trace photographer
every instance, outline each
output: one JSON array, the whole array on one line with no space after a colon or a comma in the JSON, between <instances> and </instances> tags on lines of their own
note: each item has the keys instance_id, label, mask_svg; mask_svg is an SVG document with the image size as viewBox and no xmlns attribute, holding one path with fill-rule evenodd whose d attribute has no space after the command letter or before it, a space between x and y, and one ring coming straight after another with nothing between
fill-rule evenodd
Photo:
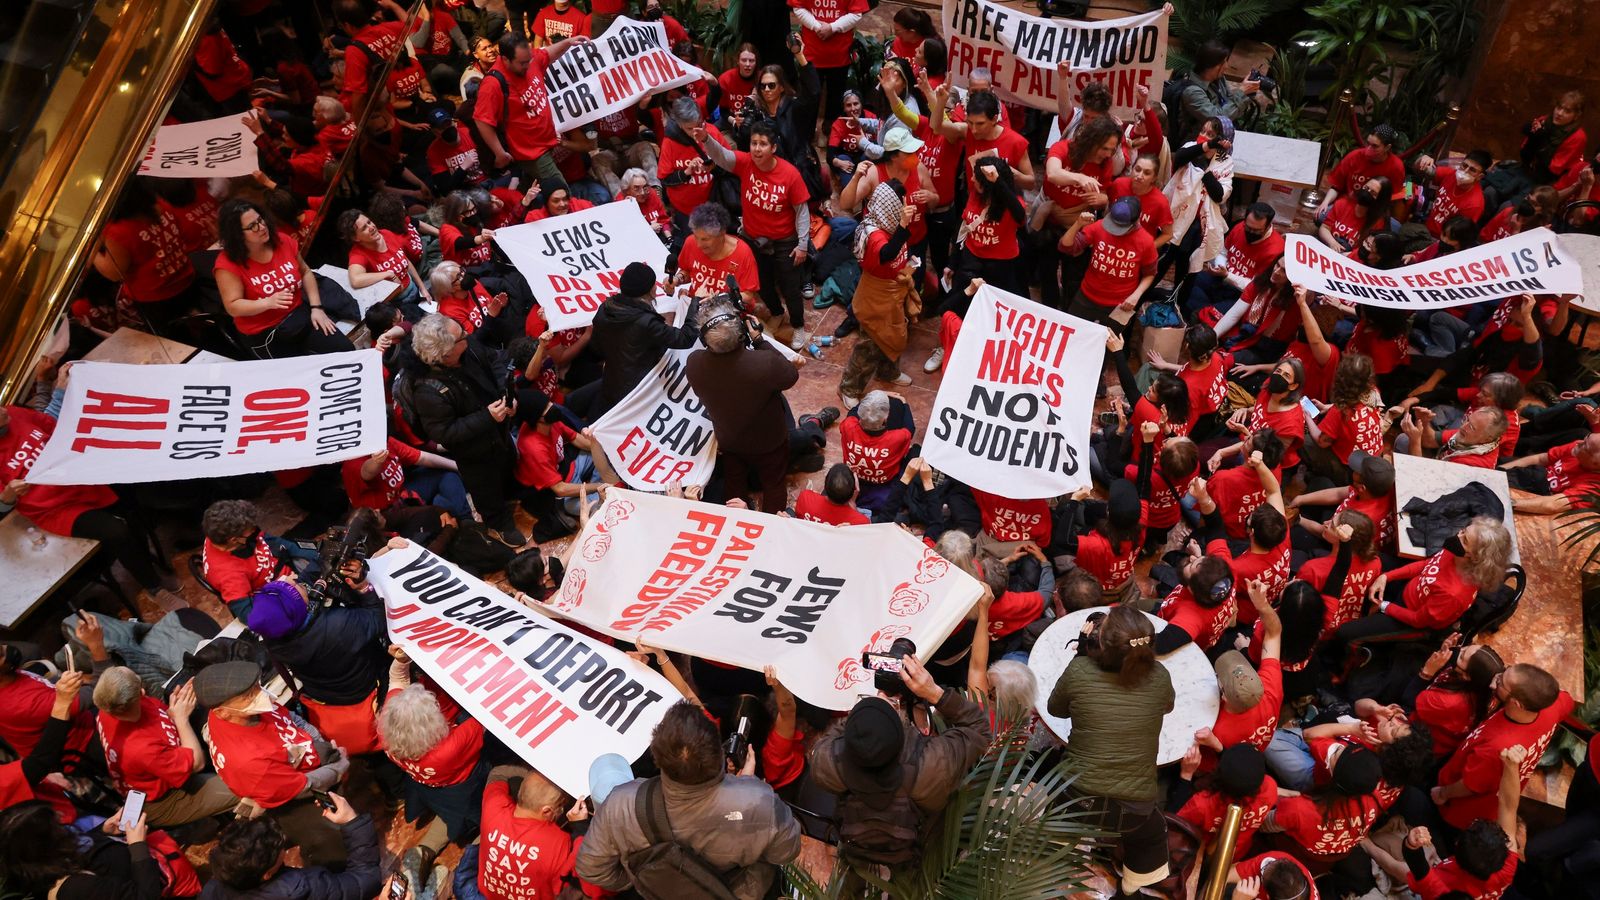
<instances>
[{"instance_id":1,"label":"photographer","mask_svg":"<svg viewBox=\"0 0 1600 900\"><path fill-rule=\"evenodd\" d=\"M1193 70L1184 78L1178 110L1169 110L1169 136L1174 150L1195 139L1204 121L1212 117L1225 117L1236 121L1255 105L1266 80L1252 70L1252 78L1243 81L1238 89L1231 87L1224 74L1231 52L1228 46L1214 40L1204 44L1196 55Z\"/></svg>"},{"instance_id":2,"label":"photographer","mask_svg":"<svg viewBox=\"0 0 1600 900\"><path fill-rule=\"evenodd\" d=\"M1053 688L1046 707L1051 716L1072 719L1072 739L1065 751L1067 761L1080 773L1069 793L1086 799L1099 816L1102 827L1116 835L1121 851L1120 891L1128 895L1168 877L1166 823L1159 805L1156 762L1162 720L1174 708L1175 692L1168 671L1157 661L1153 645L1154 629L1145 614L1130 606L1115 606L1098 621L1094 615L1084 625L1077 653Z\"/></svg>"}]
</instances>

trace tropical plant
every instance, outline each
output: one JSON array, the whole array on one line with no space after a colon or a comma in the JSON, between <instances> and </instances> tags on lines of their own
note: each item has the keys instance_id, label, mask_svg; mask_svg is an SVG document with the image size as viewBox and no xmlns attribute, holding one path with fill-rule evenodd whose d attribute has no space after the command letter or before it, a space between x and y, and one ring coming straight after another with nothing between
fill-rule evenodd
<instances>
[{"instance_id":1,"label":"tropical plant","mask_svg":"<svg viewBox=\"0 0 1600 900\"><path fill-rule=\"evenodd\" d=\"M1373 120L1388 122L1404 136L1406 144L1421 137L1442 121L1448 111L1450 90L1463 74L1479 34L1482 18L1474 0L1434 0L1426 8L1434 23L1409 58L1393 60L1381 81L1389 86L1387 96L1373 105Z\"/></svg>"},{"instance_id":2,"label":"tropical plant","mask_svg":"<svg viewBox=\"0 0 1600 900\"><path fill-rule=\"evenodd\" d=\"M1298 34L1294 41L1308 48L1312 64L1332 63L1336 70L1335 80L1322 97L1331 100L1347 88L1354 92L1357 106L1365 107L1370 96L1370 85L1376 81L1394 86L1383 79L1390 73L1391 44L1408 50L1425 46L1436 26L1431 8L1400 0L1323 0L1305 11L1319 24Z\"/></svg>"},{"instance_id":3,"label":"tropical plant","mask_svg":"<svg viewBox=\"0 0 1600 900\"><path fill-rule=\"evenodd\" d=\"M879 71L885 59L890 40L857 31L854 37L852 59L849 74L849 84L865 95L870 87L878 85L879 79Z\"/></svg>"},{"instance_id":4,"label":"tropical plant","mask_svg":"<svg viewBox=\"0 0 1600 900\"><path fill-rule=\"evenodd\" d=\"M689 31L700 50L700 64L715 76L729 66L740 41L739 19L742 13L743 0L728 0L725 7L712 3L693 0L664 0L664 10L678 20Z\"/></svg>"},{"instance_id":5,"label":"tropical plant","mask_svg":"<svg viewBox=\"0 0 1600 900\"><path fill-rule=\"evenodd\" d=\"M1026 753L1023 732L1019 727L995 741L974 769L968 773L946 807L943 831L930 836L919 863L894 872L886 882L874 873L855 868L853 873L877 895L881 891L898 900L931 900L935 898L969 898L973 900L1021 900L1064 896L1085 887L1090 852L1106 836L1089 822L1091 814L1082 801L1069 798L1066 792L1074 777L1063 761L1047 766L1043 757ZM843 896L852 868L841 859L824 885L796 865L784 869L792 895L806 900L835 900Z\"/></svg>"},{"instance_id":6,"label":"tropical plant","mask_svg":"<svg viewBox=\"0 0 1600 900\"><path fill-rule=\"evenodd\" d=\"M1262 133L1286 137L1320 141L1326 138L1328 130L1322 111L1312 112L1305 98L1306 71L1308 64L1306 50L1292 44L1276 54L1270 64L1270 74L1279 86L1276 101L1253 124L1253 129Z\"/></svg>"},{"instance_id":7,"label":"tropical plant","mask_svg":"<svg viewBox=\"0 0 1600 900\"><path fill-rule=\"evenodd\" d=\"M1260 25L1265 19L1296 4L1296 0L1173 0L1174 11L1169 22L1169 43L1167 65L1175 73L1191 72L1194 52L1207 41L1215 39L1229 43Z\"/></svg>"}]
</instances>

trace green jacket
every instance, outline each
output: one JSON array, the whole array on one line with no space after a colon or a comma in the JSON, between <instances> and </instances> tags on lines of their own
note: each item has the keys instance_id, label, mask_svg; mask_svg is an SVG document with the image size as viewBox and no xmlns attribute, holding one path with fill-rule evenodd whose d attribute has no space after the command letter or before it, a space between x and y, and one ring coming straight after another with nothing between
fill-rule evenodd
<instances>
[{"instance_id":1,"label":"green jacket","mask_svg":"<svg viewBox=\"0 0 1600 900\"><path fill-rule=\"evenodd\" d=\"M1052 690L1047 706L1050 715L1071 719L1072 728L1065 755L1080 773L1075 786L1083 792L1120 800L1151 801L1158 799L1156 762L1163 717L1174 708L1175 692L1167 669L1158 663L1141 685L1131 689L1118 686L1115 673L1103 671L1094 660L1081 655L1073 659Z\"/></svg>"}]
</instances>

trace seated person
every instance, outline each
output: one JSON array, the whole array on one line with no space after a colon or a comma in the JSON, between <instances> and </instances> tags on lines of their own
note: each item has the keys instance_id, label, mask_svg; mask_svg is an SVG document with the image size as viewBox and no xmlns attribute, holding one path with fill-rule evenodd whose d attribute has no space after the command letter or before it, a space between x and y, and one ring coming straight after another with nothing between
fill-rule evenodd
<instances>
[{"instance_id":1,"label":"seated person","mask_svg":"<svg viewBox=\"0 0 1600 900\"><path fill-rule=\"evenodd\" d=\"M206 898L241 897L376 897L382 880L378 838L370 815L357 813L339 793L327 794L334 807L321 814L336 830L344 864L338 872L311 862L309 848L301 845L305 867L288 866L286 856L295 842L275 818L237 818L223 828L209 859L215 883L203 891Z\"/></svg>"},{"instance_id":2,"label":"seated person","mask_svg":"<svg viewBox=\"0 0 1600 900\"><path fill-rule=\"evenodd\" d=\"M1600 434L1590 434L1582 440L1556 447L1544 453L1521 457L1504 466L1511 488L1539 495L1531 498L1513 497L1513 509L1518 512L1537 514L1550 514L1589 507L1591 494L1600 488Z\"/></svg>"},{"instance_id":3,"label":"seated person","mask_svg":"<svg viewBox=\"0 0 1600 900\"><path fill-rule=\"evenodd\" d=\"M866 394L856 406L850 410L839 426L844 460L860 483L859 506L874 513L874 521L890 521L877 513L896 503L891 500L907 460L915 455L913 441L916 425L910 406L899 394L875 390Z\"/></svg>"},{"instance_id":4,"label":"seated person","mask_svg":"<svg viewBox=\"0 0 1600 900\"><path fill-rule=\"evenodd\" d=\"M197 702L192 682L181 685L172 694L170 706L145 693L141 679L133 670L121 666L108 669L97 678L94 689L99 731L105 745L108 770L119 790L137 789L146 795L145 813L151 827L178 826L234 809L239 799L217 775L203 772L207 761L205 748L189 720Z\"/></svg>"},{"instance_id":5,"label":"seated person","mask_svg":"<svg viewBox=\"0 0 1600 900\"><path fill-rule=\"evenodd\" d=\"M1498 462L1499 452L1508 423L1507 413L1495 406L1486 406L1473 409L1463 420L1459 428L1442 430L1431 427L1432 410L1426 407L1413 408L1401 423L1402 430L1407 438L1408 450L1414 456L1433 456L1441 461L1482 468L1494 468Z\"/></svg>"},{"instance_id":6,"label":"seated person","mask_svg":"<svg viewBox=\"0 0 1600 900\"><path fill-rule=\"evenodd\" d=\"M593 447L590 437L572 430L557 404L549 403L543 412L523 421L518 430L517 442L518 458L514 476L521 488L518 497L525 509L538 519L532 536L537 543L571 534L576 529L578 499L583 485L597 482L599 478L590 453Z\"/></svg>"},{"instance_id":7,"label":"seated person","mask_svg":"<svg viewBox=\"0 0 1600 900\"><path fill-rule=\"evenodd\" d=\"M796 518L839 526L869 524L872 520L854 505L858 493L856 477L846 463L837 463L829 468L824 480L823 492L819 493L809 488L803 489L796 497L793 513Z\"/></svg>"},{"instance_id":8,"label":"seated person","mask_svg":"<svg viewBox=\"0 0 1600 900\"><path fill-rule=\"evenodd\" d=\"M252 594L287 569L306 579L314 579L319 558L315 549L309 549L289 540L264 534L257 523L259 512L252 503L242 500L221 500L210 505L202 517L202 531L205 537L202 549L203 573L206 581L241 622L248 619Z\"/></svg>"},{"instance_id":9,"label":"seated person","mask_svg":"<svg viewBox=\"0 0 1600 900\"><path fill-rule=\"evenodd\" d=\"M415 448L389 436L385 448L365 458L357 457L341 463L341 476L352 505L382 512L401 506L439 506L459 519L471 519L471 512L465 487L456 471L454 460Z\"/></svg>"}]
</instances>

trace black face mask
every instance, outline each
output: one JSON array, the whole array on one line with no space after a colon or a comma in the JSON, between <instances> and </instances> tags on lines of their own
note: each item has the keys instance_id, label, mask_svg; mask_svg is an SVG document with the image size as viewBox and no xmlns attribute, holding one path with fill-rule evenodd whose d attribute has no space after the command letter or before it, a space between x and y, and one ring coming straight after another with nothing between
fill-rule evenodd
<instances>
[{"instance_id":1,"label":"black face mask","mask_svg":"<svg viewBox=\"0 0 1600 900\"><path fill-rule=\"evenodd\" d=\"M1459 534L1450 536L1443 544L1443 549L1458 557L1465 557L1467 553Z\"/></svg>"},{"instance_id":2,"label":"black face mask","mask_svg":"<svg viewBox=\"0 0 1600 900\"><path fill-rule=\"evenodd\" d=\"M475 275L470 272L463 271L460 282L460 286L463 291L472 292L477 283L477 279Z\"/></svg>"},{"instance_id":3,"label":"black face mask","mask_svg":"<svg viewBox=\"0 0 1600 900\"><path fill-rule=\"evenodd\" d=\"M1256 231L1246 228L1244 234L1249 243L1255 243L1264 239L1267 234L1267 230Z\"/></svg>"},{"instance_id":4,"label":"black face mask","mask_svg":"<svg viewBox=\"0 0 1600 900\"><path fill-rule=\"evenodd\" d=\"M470 216L466 217L466 222L479 227L483 227L487 221L487 217L482 211L476 211Z\"/></svg>"},{"instance_id":5,"label":"black face mask","mask_svg":"<svg viewBox=\"0 0 1600 900\"><path fill-rule=\"evenodd\" d=\"M261 532L259 528L252 531L246 538L240 548L229 551L232 555L242 559L247 559L254 555Z\"/></svg>"},{"instance_id":6,"label":"black face mask","mask_svg":"<svg viewBox=\"0 0 1600 900\"><path fill-rule=\"evenodd\" d=\"M1289 383L1285 377L1280 373L1274 373L1271 374L1267 380L1266 385L1268 391L1275 394L1286 392L1289 388Z\"/></svg>"},{"instance_id":7,"label":"black face mask","mask_svg":"<svg viewBox=\"0 0 1600 900\"><path fill-rule=\"evenodd\" d=\"M1355 193L1354 199L1357 204L1363 206L1371 206L1377 202L1377 196L1363 191Z\"/></svg>"},{"instance_id":8,"label":"black face mask","mask_svg":"<svg viewBox=\"0 0 1600 900\"><path fill-rule=\"evenodd\" d=\"M659 20L663 17L664 13L663 9L659 7L647 8L642 12L642 19L646 21L654 21Z\"/></svg>"},{"instance_id":9,"label":"black face mask","mask_svg":"<svg viewBox=\"0 0 1600 900\"><path fill-rule=\"evenodd\" d=\"M459 140L459 132L455 127L451 127L439 135L440 140L450 144L456 144Z\"/></svg>"}]
</instances>

